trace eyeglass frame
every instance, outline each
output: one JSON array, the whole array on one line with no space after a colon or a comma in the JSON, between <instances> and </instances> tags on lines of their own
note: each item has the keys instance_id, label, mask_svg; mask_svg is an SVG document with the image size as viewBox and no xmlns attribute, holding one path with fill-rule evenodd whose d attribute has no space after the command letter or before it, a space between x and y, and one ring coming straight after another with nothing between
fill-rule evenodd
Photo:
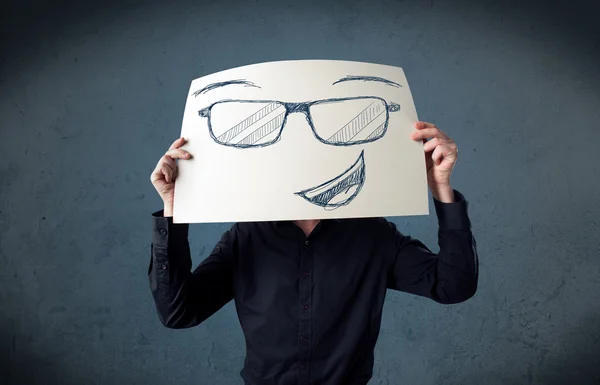
<instances>
[{"instance_id":1,"label":"eyeglass frame","mask_svg":"<svg viewBox=\"0 0 600 385\"><path fill-rule=\"evenodd\" d=\"M217 144L230 147L241 148L257 148L269 146L277 143L280 139L290 114L299 112L304 114L309 125L316 139L327 145L338 146L350 146L374 142L384 137L388 129L389 117L389 112L396 112L400 110L400 105L392 102L388 103L385 99L375 96L355 96L357 97L334 98L305 102L284 102L276 100L250 100L232 99L220 100L198 111L199 116L207 118L208 122L209 133L211 137ZM351 100L357 100L359 99L375 99L384 103L386 115L385 127L380 135L373 139L367 139L349 143L338 143L326 141L319 136L314 126L310 112L310 107L316 105ZM212 130L211 117L211 110L215 105L228 102L257 103L278 103L286 108L286 112L278 134L276 138L269 142L257 145L251 144L244 144L226 143L219 141Z\"/></svg>"}]
</instances>

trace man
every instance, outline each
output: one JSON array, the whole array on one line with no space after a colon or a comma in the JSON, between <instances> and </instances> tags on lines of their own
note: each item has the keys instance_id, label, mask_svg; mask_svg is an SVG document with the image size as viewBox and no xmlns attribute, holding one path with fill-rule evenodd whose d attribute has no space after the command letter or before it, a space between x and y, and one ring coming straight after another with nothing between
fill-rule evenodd
<instances>
[{"instance_id":1,"label":"man","mask_svg":"<svg viewBox=\"0 0 600 385\"><path fill-rule=\"evenodd\" d=\"M478 257L464 196L450 186L450 176L457 159L457 148L453 140L431 123L417 122L411 139L424 141L428 184L433 197L439 225L439 254L433 253L420 241L400 233L393 224L382 218L237 223L224 234L210 255L192 272L187 224L172 224L174 182L177 176L177 160L191 159L191 154L181 149L186 139L178 138L160 160L150 179L164 202L164 209L153 214L152 253L149 274L151 290L161 322L168 328L188 328L201 323L233 299L245 337L247 355L241 375L247 385L290 384L365 385L372 376L374 349L378 337L386 289L392 289L426 297L443 304L452 304L465 301L476 293L478 280Z\"/></svg>"}]
</instances>

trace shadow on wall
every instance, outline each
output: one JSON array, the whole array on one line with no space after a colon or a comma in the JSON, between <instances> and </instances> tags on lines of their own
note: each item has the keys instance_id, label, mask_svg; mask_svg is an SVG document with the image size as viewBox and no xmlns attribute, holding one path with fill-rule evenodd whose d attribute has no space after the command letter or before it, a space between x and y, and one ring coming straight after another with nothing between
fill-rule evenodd
<instances>
[{"instance_id":1,"label":"shadow on wall","mask_svg":"<svg viewBox=\"0 0 600 385\"><path fill-rule=\"evenodd\" d=\"M600 385L600 312L595 313L579 319L578 325L564 331L555 344L557 352L550 357L542 355L540 366L539 383L545 385L563 385L567 384L584 385ZM573 321L578 321L574 316Z\"/></svg>"},{"instance_id":2,"label":"shadow on wall","mask_svg":"<svg viewBox=\"0 0 600 385\"><path fill-rule=\"evenodd\" d=\"M60 384L72 384L77 383L84 384L95 383L96 379L88 378L84 373L80 373L75 365L70 365L62 361L62 357L42 349L28 349L19 348L20 340L24 345L36 343L31 335L18 335L16 331L12 333L2 330L0 333L0 383L3 385L28 385L45 384L49 385Z\"/></svg>"},{"instance_id":3,"label":"shadow on wall","mask_svg":"<svg viewBox=\"0 0 600 385\"><path fill-rule=\"evenodd\" d=\"M102 366L102 362L98 362L96 357L79 356L76 362L71 362L62 354L56 354L61 350L65 350L59 346L47 346L56 343L48 339L43 341L33 333L29 334L22 334L15 328L6 328L7 322L3 318L0 330L0 385L62 385L101 384L131 384L138 383L138 381L132 381L134 373L125 373L122 369L113 367L107 368ZM149 379L141 377L139 383L143 383ZM68 354L72 357L78 354ZM8 322L9 326L14 323ZM93 368L91 372L88 368Z\"/></svg>"},{"instance_id":4,"label":"shadow on wall","mask_svg":"<svg viewBox=\"0 0 600 385\"><path fill-rule=\"evenodd\" d=\"M531 341L526 341L526 345L531 346L527 354L519 354L519 349L505 349L502 356L496 357L499 362L518 362L515 366L497 366L491 371L484 368L478 369L472 369L465 382L454 382L468 385L473 384L491 384L564 385L600 385L600 312L592 316L581 317L577 325L557 331L556 338L547 336L545 345ZM499 343L506 343L503 337L499 337ZM572 321L576 322L578 318L574 317ZM537 335L538 331L532 330Z\"/></svg>"}]
</instances>

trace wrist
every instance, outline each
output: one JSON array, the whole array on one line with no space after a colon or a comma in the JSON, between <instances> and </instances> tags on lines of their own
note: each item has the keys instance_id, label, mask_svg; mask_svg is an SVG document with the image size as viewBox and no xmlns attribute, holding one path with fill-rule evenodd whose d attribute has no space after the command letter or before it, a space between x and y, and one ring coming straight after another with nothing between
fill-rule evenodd
<instances>
[{"instance_id":1,"label":"wrist","mask_svg":"<svg viewBox=\"0 0 600 385\"><path fill-rule=\"evenodd\" d=\"M433 197L437 200L443 203L454 203L455 201L454 191L452 187L448 184L446 185L430 185L430 189Z\"/></svg>"},{"instance_id":2,"label":"wrist","mask_svg":"<svg viewBox=\"0 0 600 385\"><path fill-rule=\"evenodd\" d=\"M173 204L171 203L165 202L164 205L163 216L166 217L172 217L173 215Z\"/></svg>"}]
</instances>

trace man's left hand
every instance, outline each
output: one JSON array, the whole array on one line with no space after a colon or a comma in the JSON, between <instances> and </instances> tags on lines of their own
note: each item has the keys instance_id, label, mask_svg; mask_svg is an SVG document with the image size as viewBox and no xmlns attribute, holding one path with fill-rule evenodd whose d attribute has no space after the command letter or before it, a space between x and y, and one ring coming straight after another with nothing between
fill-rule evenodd
<instances>
[{"instance_id":1,"label":"man's left hand","mask_svg":"<svg viewBox=\"0 0 600 385\"><path fill-rule=\"evenodd\" d=\"M418 130L413 132L411 138L414 140L422 140L424 144L424 148L426 160L426 166L428 183L433 196L437 199L444 202L454 202L454 195L450 183L450 177L457 160L458 154L458 150L454 141L432 123L424 122L416 122L414 126Z\"/></svg>"}]
</instances>

